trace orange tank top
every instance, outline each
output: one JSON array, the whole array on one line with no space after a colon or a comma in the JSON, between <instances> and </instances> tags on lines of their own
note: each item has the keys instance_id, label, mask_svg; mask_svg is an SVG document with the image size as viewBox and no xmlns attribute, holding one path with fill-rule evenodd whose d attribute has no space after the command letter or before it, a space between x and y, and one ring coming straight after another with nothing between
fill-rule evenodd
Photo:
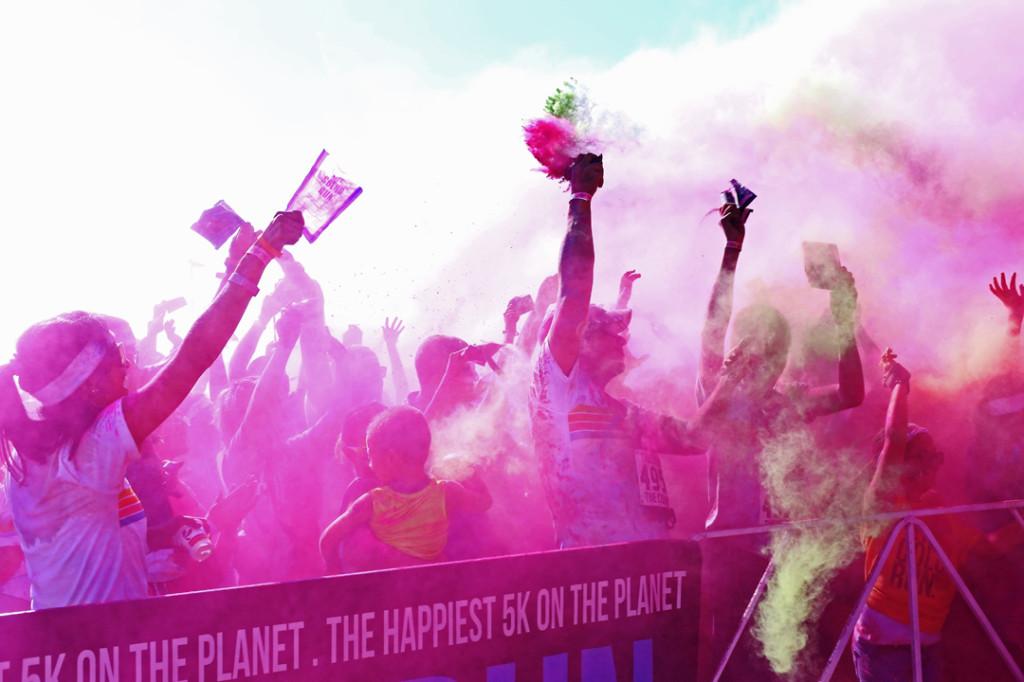
<instances>
[{"instance_id":1,"label":"orange tank top","mask_svg":"<svg viewBox=\"0 0 1024 682\"><path fill-rule=\"evenodd\" d=\"M429 561L441 558L447 543L449 523L446 509L444 487L440 481L432 480L423 489L409 494L399 493L388 487L379 487L371 490L372 514L369 527L379 540L411 556Z\"/></svg>"}]
</instances>

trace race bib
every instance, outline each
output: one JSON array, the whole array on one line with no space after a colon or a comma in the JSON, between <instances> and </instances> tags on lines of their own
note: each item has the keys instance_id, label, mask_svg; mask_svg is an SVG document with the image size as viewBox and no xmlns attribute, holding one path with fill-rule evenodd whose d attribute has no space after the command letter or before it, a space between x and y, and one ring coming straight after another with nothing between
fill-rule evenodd
<instances>
[{"instance_id":1,"label":"race bib","mask_svg":"<svg viewBox=\"0 0 1024 682\"><path fill-rule=\"evenodd\" d=\"M667 487L658 455L650 452L641 450L635 452L638 486L642 505L664 509L672 509L669 500Z\"/></svg>"}]
</instances>

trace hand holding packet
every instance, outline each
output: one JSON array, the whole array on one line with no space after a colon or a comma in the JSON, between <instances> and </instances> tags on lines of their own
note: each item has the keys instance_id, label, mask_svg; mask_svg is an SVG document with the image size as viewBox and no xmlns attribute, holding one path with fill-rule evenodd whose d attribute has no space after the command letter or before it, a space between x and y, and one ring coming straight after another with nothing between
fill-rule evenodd
<instances>
[{"instance_id":1,"label":"hand holding packet","mask_svg":"<svg viewBox=\"0 0 1024 682\"><path fill-rule=\"evenodd\" d=\"M303 232L308 242L313 243L323 232L362 192L362 188L344 177L341 170L329 159L327 150L322 150L308 173L288 203L286 211L298 210L302 212L304 220Z\"/></svg>"},{"instance_id":2,"label":"hand holding packet","mask_svg":"<svg viewBox=\"0 0 1024 682\"><path fill-rule=\"evenodd\" d=\"M842 268L838 248L835 244L816 242L803 242L804 268L809 284L814 288L830 290L835 288L839 280L839 274Z\"/></svg>"}]
</instances>

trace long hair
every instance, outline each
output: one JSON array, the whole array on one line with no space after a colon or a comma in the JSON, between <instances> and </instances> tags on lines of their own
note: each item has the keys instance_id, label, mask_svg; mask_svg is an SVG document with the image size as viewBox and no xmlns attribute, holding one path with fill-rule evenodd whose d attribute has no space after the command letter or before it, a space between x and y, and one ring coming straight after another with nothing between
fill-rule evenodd
<instances>
[{"instance_id":1,"label":"long hair","mask_svg":"<svg viewBox=\"0 0 1024 682\"><path fill-rule=\"evenodd\" d=\"M15 359L0 369L0 457L14 478L22 480L25 468L18 457L24 457L41 462L63 444L77 441L102 407L89 398L91 380L102 371L109 371L112 363L117 362L116 342L105 322L97 316L81 311L75 311L35 324L23 333L17 341ZM103 359L90 376L59 402L42 405L37 414L30 417L22 400L21 391L31 395L45 387L64 372L87 344L99 344L104 353Z\"/></svg>"}]
</instances>

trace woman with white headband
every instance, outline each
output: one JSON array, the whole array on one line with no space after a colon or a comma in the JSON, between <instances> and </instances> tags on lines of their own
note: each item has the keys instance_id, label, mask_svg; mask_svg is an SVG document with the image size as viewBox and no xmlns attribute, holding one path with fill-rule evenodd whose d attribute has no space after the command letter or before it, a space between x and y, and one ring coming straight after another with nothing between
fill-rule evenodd
<instances>
[{"instance_id":1,"label":"woman with white headband","mask_svg":"<svg viewBox=\"0 0 1024 682\"><path fill-rule=\"evenodd\" d=\"M257 285L267 265L300 237L303 225L301 212L278 213L264 233L249 247L208 308L193 325L174 357L144 387L129 393L125 386L128 363L102 317L81 311L65 314L30 327L17 341L15 360L0 369L0 448L6 467L11 507L31 582L33 609L147 597L144 561L145 543L121 531L141 518L142 508L124 478L128 463L138 457L141 444L183 401L232 336L251 299L259 293Z\"/></svg>"}]
</instances>

